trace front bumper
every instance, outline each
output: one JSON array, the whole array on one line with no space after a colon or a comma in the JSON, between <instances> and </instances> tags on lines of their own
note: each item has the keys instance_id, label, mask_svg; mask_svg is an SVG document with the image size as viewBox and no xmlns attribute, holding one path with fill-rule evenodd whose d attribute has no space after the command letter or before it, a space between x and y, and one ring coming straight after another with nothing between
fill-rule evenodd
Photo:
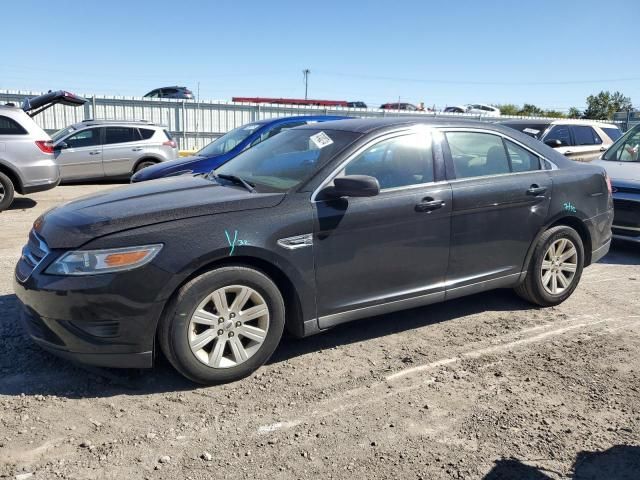
<instances>
[{"instance_id":1,"label":"front bumper","mask_svg":"<svg viewBox=\"0 0 640 480\"><path fill-rule=\"evenodd\" d=\"M20 314L23 325L33 341L45 349L59 356L83 363L104 367L127 368L147 368L152 366L156 325L164 307L164 302L144 300L145 293L131 293L132 285L124 278L116 278L117 274L111 274L86 277L58 277L35 272L23 282L14 278L14 288L20 304ZM126 296L114 284L127 285L130 293ZM133 278L137 283L141 278Z\"/></svg>"}]
</instances>

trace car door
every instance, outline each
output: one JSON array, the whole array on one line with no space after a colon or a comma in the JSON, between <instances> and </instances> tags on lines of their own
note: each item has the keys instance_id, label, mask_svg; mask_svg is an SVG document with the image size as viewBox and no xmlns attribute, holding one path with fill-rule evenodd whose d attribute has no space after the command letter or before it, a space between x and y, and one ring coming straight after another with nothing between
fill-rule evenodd
<instances>
[{"instance_id":1,"label":"car door","mask_svg":"<svg viewBox=\"0 0 640 480\"><path fill-rule=\"evenodd\" d=\"M131 173L137 161L145 154L143 141L139 133L137 128L122 126L107 126L105 130L103 150L103 160L105 176L125 176Z\"/></svg>"},{"instance_id":2,"label":"car door","mask_svg":"<svg viewBox=\"0 0 640 480\"><path fill-rule=\"evenodd\" d=\"M544 135L540 140L549 145L560 153L570 158L573 153L574 147L574 141L570 129L568 125L553 125ZM559 142L558 146L553 146L552 141L557 141Z\"/></svg>"},{"instance_id":3,"label":"car door","mask_svg":"<svg viewBox=\"0 0 640 480\"><path fill-rule=\"evenodd\" d=\"M104 172L102 164L102 147L101 143L102 131L100 127L82 129L74 133L58 142L54 147L54 154L60 170L62 180L75 179L99 178L104 176Z\"/></svg>"},{"instance_id":4,"label":"car door","mask_svg":"<svg viewBox=\"0 0 640 480\"><path fill-rule=\"evenodd\" d=\"M447 160L447 175L451 180L452 195L451 242L449 266L446 281L448 299L476 288L481 290L489 286L504 286L516 280L522 270L526 254L533 240L546 221L552 187L552 181L548 171L543 169L544 164L537 154L516 141L493 132L469 129L448 129L446 133L445 156Z\"/></svg>"},{"instance_id":5,"label":"car door","mask_svg":"<svg viewBox=\"0 0 640 480\"><path fill-rule=\"evenodd\" d=\"M315 199L315 222L313 246L316 267L317 305L320 328L357 318L382 313L387 310L424 304L444 298L443 283L448 261L450 225L451 192L447 181L435 182L433 149L430 132L390 135L376 140L362 148L326 180L330 186L336 176L353 175L369 175L378 179L381 190L377 196L364 198Z\"/></svg>"},{"instance_id":6,"label":"car door","mask_svg":"<svg viewBox=\"0 0 640 480\"><path fill-rule=\"evenodd\" d=\"M603 144L603 140L591 125L571 125L570 128L574 141L574 145L572 149L564 154L569 158L576 161L588 162L599 157L602 152L606 149Z\"/></svg>"}]
</instances>

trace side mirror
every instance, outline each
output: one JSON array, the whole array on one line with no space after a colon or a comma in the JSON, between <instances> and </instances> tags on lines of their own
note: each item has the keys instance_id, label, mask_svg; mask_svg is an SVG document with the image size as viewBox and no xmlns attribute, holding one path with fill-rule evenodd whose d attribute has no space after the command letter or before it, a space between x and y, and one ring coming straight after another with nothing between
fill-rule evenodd
<instances>
[{"instance_id":1,"label":"side mirror","mask_svg":"<svg viewBox=\"0 0 640 480\"><path fill-rule=\"evenodd\" d=\"M556 148L564 146L563 142L558 139L548 139L550 140L545 140L544 143L548 146L552 148Z\"/></svg>"},{"instance_id":2,"label":"side mirror","mask_svg":"<svg viewBox=\"0 0 640 480\"><path fill-rule=\"evenodd\" d=\"M60 142L54 146L54 150L60 150L68 148L70 146L65 142Z\"/></svg>"},{"instance_id":3,"label":"side mirror","mask_svg":"<svg viewBox=\"0 0 640 480\"><path fill-rule=\"evenodd\" d=\"M323 190L323 194L329 197L370 197L378 195L380 191L379 181L374 177L363 175L349 175L344 177L339 177L334 179L334 186L327 187Z\"/></svg>"}]
</instances>

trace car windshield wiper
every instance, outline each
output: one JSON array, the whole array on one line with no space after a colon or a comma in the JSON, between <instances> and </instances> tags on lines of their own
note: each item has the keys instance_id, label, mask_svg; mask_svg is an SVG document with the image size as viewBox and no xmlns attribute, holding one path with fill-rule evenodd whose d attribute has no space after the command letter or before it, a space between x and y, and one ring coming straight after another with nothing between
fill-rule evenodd
<instances>
[{"instance_id":1,"label":"car windshield wiper","mask_svg":"<svg viewBox=\"0 0 640 480\"><path fill-rule=\"evenodd\" d=\"M244 187L252 193L257 193L257 192L253 185L248 182L242 178L238 176L230 174L216 174L212 172L208 176L212 178L217 180L219 178L231 181Z\"/></svg>"}]
</instances>

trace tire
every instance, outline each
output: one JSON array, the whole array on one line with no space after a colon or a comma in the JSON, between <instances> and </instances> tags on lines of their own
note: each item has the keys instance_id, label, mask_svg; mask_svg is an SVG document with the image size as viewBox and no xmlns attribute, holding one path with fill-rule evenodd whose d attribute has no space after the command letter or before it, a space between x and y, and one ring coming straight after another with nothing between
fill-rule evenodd
<instances>
[{"instance_id":1,"label":"tire","mask_svg":"<svg viewBox=\"0 0 640 480\"><path fill-rule=\"evenodd\" d=\"M9 208L13 201L15 190L13 183L9 177L4 174L0 172L0 212L5 210Z\"/></svg>"},{"instance_id":2,"label":"tire","mask_svg":"<svg viewBox=\"0 0 640 480\"><path fill-rule=\"evenodd\" d=\"M145 168L156 164L158 162L151 160L143 160L137 164L134 170L134 174Z\"/></svg>"},{"instance_id":3,"label":"tire","mask_svg":"<svg viewBox=\"0 0 640 480\"><path fill-rule=\"evenodd\" d=\"M567 226L558 226L550 229L542 234L537 243L524 280L515 290L520 297L534 304L545 307L558 305L566 300L576 288L580 280L584 264L584 249L582 239L575 230ZM556 261L571 253L571 245L576 253L562 262ZM558 251L558 255L554 256L554 251ZM556 250L550 250L553 245ZM556 281L552 278L556 275Z\"/></svg>"},{"instance_id":4,"label":"tire","mask_svg":"<svg viewBox=\"0 0 640 480\"><path fill-rule=\"evenodd\" d=\"M285 322L285 307L281 293L272 280L260 271L242 266L228 266L209 271L185 284L177 293L159 324L158 337L161 349L174 368L184 376L195 382L210 385L236 381L249 375L265 363L277 348L283 333ZM226 304L230 311L218 309ZM246 358L242 358L242 351Z\"/></svg>"}]
</instances>

